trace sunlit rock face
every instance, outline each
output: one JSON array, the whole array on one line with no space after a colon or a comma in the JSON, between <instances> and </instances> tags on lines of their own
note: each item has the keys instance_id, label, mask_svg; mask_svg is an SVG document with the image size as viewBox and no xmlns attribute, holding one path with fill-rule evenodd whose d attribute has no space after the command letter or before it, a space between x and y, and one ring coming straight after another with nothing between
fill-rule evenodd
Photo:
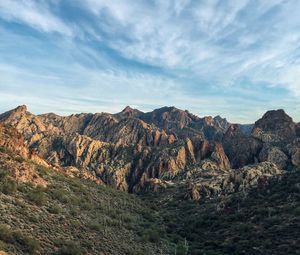
<instances>
[{"instance_id":1,"label":"sunlit rock face","mask_svg":"<svg viewBox=\"0 0 300 255\"><path fill-rule=\"evenodd\" d=\"M14 128L26 147L23 152L20 144L19 153L23 155L41 160L58 168L74 169L70 172L79 172L119 189L132 192L142 192L146 187L151 189L151 183L158 188L161 180L167 181L184 174L193 169L201 168L210 171L227 171L232 168L239 169L247 165L266 161L274 163L281 169L287 169L292 166L299 166L300 149L297 140L299 126L282 110L268 112L254 124L252 132L246 132L240 124L231 124L219 116L200 118L186 111L180 110L174 107L164 107L147 113L128 107L121 112L116 114L103 113L89 114L84 113L63 117L52 113L39 115L35 115L29 112L26 106L20 106L15 109L0 115L0 122L4 125L8 125ZM14 142L16 148L19 142Z\"/></svg>"}]
</instances>

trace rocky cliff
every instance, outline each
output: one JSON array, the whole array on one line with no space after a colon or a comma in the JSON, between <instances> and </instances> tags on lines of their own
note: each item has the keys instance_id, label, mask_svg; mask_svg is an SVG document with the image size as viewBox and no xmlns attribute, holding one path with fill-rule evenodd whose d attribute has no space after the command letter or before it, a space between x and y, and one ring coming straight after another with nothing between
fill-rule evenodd
<instances>
[{"instance_id":1,"label":"rocky cliff","mask_svg":"<svg viewBox=\"0 0 300 255\"><path fill-rule=\"evenodd\" d=\"M28 150L23 152L40 158L58 168L66 169L71 167L75 172L88 174L93 178L119 189L132 192L141 192L155 180L168 180L186 173L191 170L204 169L217 169L225 172L232 168L239 169L247 165L268 161L273 163L280 169L287 169L291 167L299 167L300 158L299 135L299 126L287 115L281 110L268 112L254 124L251 134L244 131L241 125L229 123L219 116L200 118L186 111L180 110L174 107L165 107L146 113L127 107L122 112L115 114L102 113L90 114L83 113L64 117L52 113L39 115L35 115L29 112L26 106L20 106L15 109L0 115L0 122L13 127L20 133ZM276 125L272 124L274 119Z\"/></svg>"}]
</instances>

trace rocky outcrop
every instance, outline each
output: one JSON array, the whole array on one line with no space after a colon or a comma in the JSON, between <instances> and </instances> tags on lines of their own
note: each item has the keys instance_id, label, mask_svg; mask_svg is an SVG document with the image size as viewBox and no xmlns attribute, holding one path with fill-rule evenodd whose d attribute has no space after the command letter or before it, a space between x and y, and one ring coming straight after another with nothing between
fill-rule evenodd
<instances>
[{"instance_id":1,"label":"rocky outcrop","mask_svg":"<svg viewBox=\"0 0 300 255\"><path fill-rule=\"evenodd\" d=\"M27 147L25 146L23 138L19 132L14 128L6 125L0 124L0 167L1 171L7 172L13 178L20 182L31 182L36 185L43 186L45 187L47 185L47 181L42 178L36 170L36 166L32 162L46 166L48 166L47 162L34 154L30 153Z\"/></svg>"},{"instance_id":2,"label":"rocky outcrop","mask_svg":"<svg viewBox=\"0 0 300 255\"><path fill-rule=\"evenodd\" d=\"M286 114L282 109L274 111L276 110L266 112L261 119L256 122L252 131L252 136L264 142L269 143L286 143L291 141L297 137L298 129L297 124L293 122L292 118Z\"/></svg>"},{"instance_id":3,"label":"rocky outcrop","mask_svg":"<svg viewBox=\"0 0 300 255\"><path fill-rule=\"evenodd\" d=\"M298 125L294 123L290 117L280 110L267 112L260 120L256 122L251 135L242 130L241 124L230 124L220 116L200 118L186 111L180 110L174 107L165 107L146 113L127 107L121 112L116 114L103 113L89 114L75 114L64 117L52 113L39 115L30 114L25 106L21 106L0 116L0 122L14 127L19 134L15 134L16 139L24 139L20 144L18 153L33 159L40 164L44 163L73 174L80 175L105 183L119 189L132 192L140 192L153 186L158 187L161 180L168 181L191 170L200 168L212 175L216 176L233 168L238 169L250 164L267 161L273 162L280 168L287 169L292 166L299 166L299 146L296 141ZM15 151L18 146L18 141L13 141ZM273 125L272 117L276 120L277 125ZM0 141L5 144L5 139ZM4 146L9 147L9 143Z\"/></svg>"},{"instance_id":4,"label":"rocky outcrop","mask_svg":"<svg viewBox=\"0 0 300 255\"><path fill-rule=\"evenodd\" d=\"M271 162L275 164L281 169L286 169L286 168L288 164L288 157L280 148L276 147L268 147L266 146L260 151L259 156L259 161L262 162L267 161Z\"/></svg>"},{"instance_id":5,"label":"rocky outcrop","mask_svg":"<svg viewBox=\"0 0 300 255\"><path fill-rule=\"evenodd\" d=\"M249 164L253 164L258 162L258 154L262 147L262 142L255 138L245 135L242 131L239 125L235 124L229 125L229 127L223 138L223 144L226 154L227 154L233 168L239 168Z\"/></svg>"},{"instance_id":6,"label":"rocky outcrop","mask_svg":"<svg viewBox=\"0 0 300 255\"><path fill-rule=\"evenodd\" d=\"M287 145L287 151L291 159L291 164L296 167L300 167L300 138L296 138L291 144Z\"/></svg>"},{"instance_id":7,"label":"rocky outcrop","mask_svg":"<svg viewBox=\"0 0 300 255\"><path fill-rule=\"evenodd\" d=\"M266 185L270 177L275 176L280 176L283 172L274 164L270 162L263 162L258 164L246 166L240 169L233 169L229 171L221 173L218 173L218 175L210 175L206 172L202 172L200 168L197 173L193 173L194 175L192 179L190 178L187 185L188 195L192 200L198 201L204 198L211 197L219 196L229 194L237 192L246 192L252 188L261 185Z\"/></svg>"},{"instance_id":8,"label":"rocky outcrop","mask_svg":"<svg viewBox=\"0 0 300 255\"><path fill-rule=\"evenodd\" d=\"M21 106L0 116L2 122L14 126L24 136L26 144L35 155L45 159L53 165L59 168L74 167L81 173L90 174L92 178L97 178L105 183L122 190L131 191L139 191L144 189L144 184L153 179L168 175L172 177L182 172L205 159L210 159L216 168L229 169L230 163L221 144L203 139L202 132L208 125L213 131L215 122L221 127L227 121L219 117L215 120L210 117L201 119L187 112L173 108L164 108L145 114L137 110L127 107L119 114L98 113L94 114L79 114L62 117L53 113L40 115L34 115L27 111L27 107ZM182 136L178 130L187 131L186 135Z\"/></svg>"}]
</instances>

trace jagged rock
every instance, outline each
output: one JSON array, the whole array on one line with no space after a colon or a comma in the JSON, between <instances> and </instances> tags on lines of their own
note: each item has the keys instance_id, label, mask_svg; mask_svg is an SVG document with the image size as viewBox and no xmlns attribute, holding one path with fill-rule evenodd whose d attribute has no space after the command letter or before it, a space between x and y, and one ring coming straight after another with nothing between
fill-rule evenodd
<instances>
[{"instance_id":1,"label":"jagged rock","mask_svg":"<svg viewBox=\"0 0 300 255\"><path fill-rule=\"evenodd\" d=\"M89 176L116 188L128 191L141 191L149 180L164 178L172 179L183 174L190 169L200 166L204 170L216 176L224 171L228 171L231 167L236 168L266 160L274 162L281 167L299 164L299 154L297 146L291 145L288 150L285 145L277 144L278 150L266 151L261 149L270 147L269 142L281 140L283 144L288 143L283 138L293 139L297 133L291 118L281 111L268 112L255 125L251 136L245 134L241 129L241 125L230 125L226 120L218 116L214 118L210 117L201 118L173 107L165 107L146 114L127 106L121 113L115 114L102 113L90 114L78 114L62 117L53 113L38 115L31 114L26 107L22 106L1 115L0 122L13 126L23 135L25 144L29 148L28 152L24 152L41 164L49 162L52 166L67 171L65 167L75 167L82 175ZM270 118L274 118L280 123L274 127ZM272 139L263 139L270 135ZM263 135L258 137L258 133Z\"/></svg>"},{"instance_id":2,"label":"jagged rock","mask_svg":"<svg viewBox=\"0 0 300 255\"><path fill-rule=\"evenodd\" d=\"M287 146L287 150L291 158L291 162L293 166L295 166L299 167L300 165L300 138L296 138L292 143Z\"/></svg>"},{"instance_id":3,"label":"jagged rock","mask_svg":"<svg viewBox=\"0 0 300 255\"><path fill-rule=\"evenodd\" d=\"M227 170L230 169L230 163L228 157L227 157L221 144L217 143L214 148L214 150L212 154L211 153L211 158L217 163L219 168L223 170Z\"/></svg>"},{"instance_id":4,"label":"jagged rock","mask_svg":"<svg viewBox=\"0 0 300 255\"><path fill-rule=\"evenodd\" d=\"M142 114L144 113L136 109L131 108L130 106L126 106L120 113L115 114L116 117L119 118L137 117L138 117Z\"/></svg>"},{"instance_id":5,"label":"jagged rock","mask_svg":"<svg viewBox=\"0 0 300 255\"><path fill-rule=\"evenodd\" d=\"M293 122L292 118L286 114L283 110L277 110L269 111L264 114L262 118L255 122L254 127L252 131L252 136L259 139L264 142L271 143L276 143L281 142L286 143L296 138L298 129L297 124Z\"/></svg>"},{"instance_id":6,"label":"jagged rock","mask_svg":"<svg viewBox=\"0 0 300 255\"><path fill-rule=\"evenodd\" d=\"M260 151L259 156L259 158L260 162L267 161L271 162L275 164L281 169L285 169L287 166L288 162L288 158L286 154L281 150L277 147L265 147Z\"/></svg>"},{"instance_id":7,"label":"jagged rock","mask_svg":"<svg viewBox=\"0 0 300 255\"><path fill-rule=\"evenodd\" d=\"M241 130L240 125L233 124L229 126L229 127L223 138L223 144L225 152L229 159L233 168L239 168L249 164L253 164L257 162L258 154L262 147L262 142L252 137L245 135Z\"/></svg>"},{"instance_id":8,"label":"jagged rock","mask_svg":"<svg viewBox=\"0 0 300 255\"><path fill-rule=\"evenodd\" d=\"M200 169L196 170L191 174L189 175L187 188L188 192L190 198L197 201L201 199L201 198L218 196L232 193L237 192L246 192L250 189L259 185L263 182L267 182L270 177L275 176L279 176L282 172L274 163L268 162L264 162L254 165L246 166L242 168L238 169L233 169L228 171L222 172L219 171L218 173L209 171L209 172ZM194 176L191 178L192 174Z\"/></svg>"}]
</instances>

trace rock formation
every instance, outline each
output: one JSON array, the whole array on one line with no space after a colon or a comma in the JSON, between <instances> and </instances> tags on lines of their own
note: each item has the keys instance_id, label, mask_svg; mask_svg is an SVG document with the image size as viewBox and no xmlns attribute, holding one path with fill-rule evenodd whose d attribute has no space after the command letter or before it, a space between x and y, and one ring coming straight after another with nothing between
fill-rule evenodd
<instances>
[{"instance_id":1,"label":"rock formation","mask_svg":"<svg viewBox=\"0 0 300 255\"><path fill-rule=\"evenodd\" d=\"M104 113L88 114L75 114L64 117L52 113L39 115L30 114L25 106L20 106L15 109L0 115L0 123L14 127L17 133L13 136L25 140L19 145L19 154L45 163L73 173L79 173L122 190L133 192L141 192L152 183L157 187L159 182L154 180L170 179L183 174L190 170L199 168L213 171L217 169L221 171L227 171L231 168L239 169L247 165L267 161L273 162L280 168L287 169L292 166L299 166L300 158L299 143L297 139L299 126L287 115L281 110L268 112L259 120L255 124L251 133L244 131L241 125L229 123L219 116L200 118L186 111L180 110L174 107L165 107L146 113L127 107L122 112L115 114ZM18 142L12 142L17 151ZM25 149L20 145L23 143L27 145Z\"/></svg>"}]
</instances>

